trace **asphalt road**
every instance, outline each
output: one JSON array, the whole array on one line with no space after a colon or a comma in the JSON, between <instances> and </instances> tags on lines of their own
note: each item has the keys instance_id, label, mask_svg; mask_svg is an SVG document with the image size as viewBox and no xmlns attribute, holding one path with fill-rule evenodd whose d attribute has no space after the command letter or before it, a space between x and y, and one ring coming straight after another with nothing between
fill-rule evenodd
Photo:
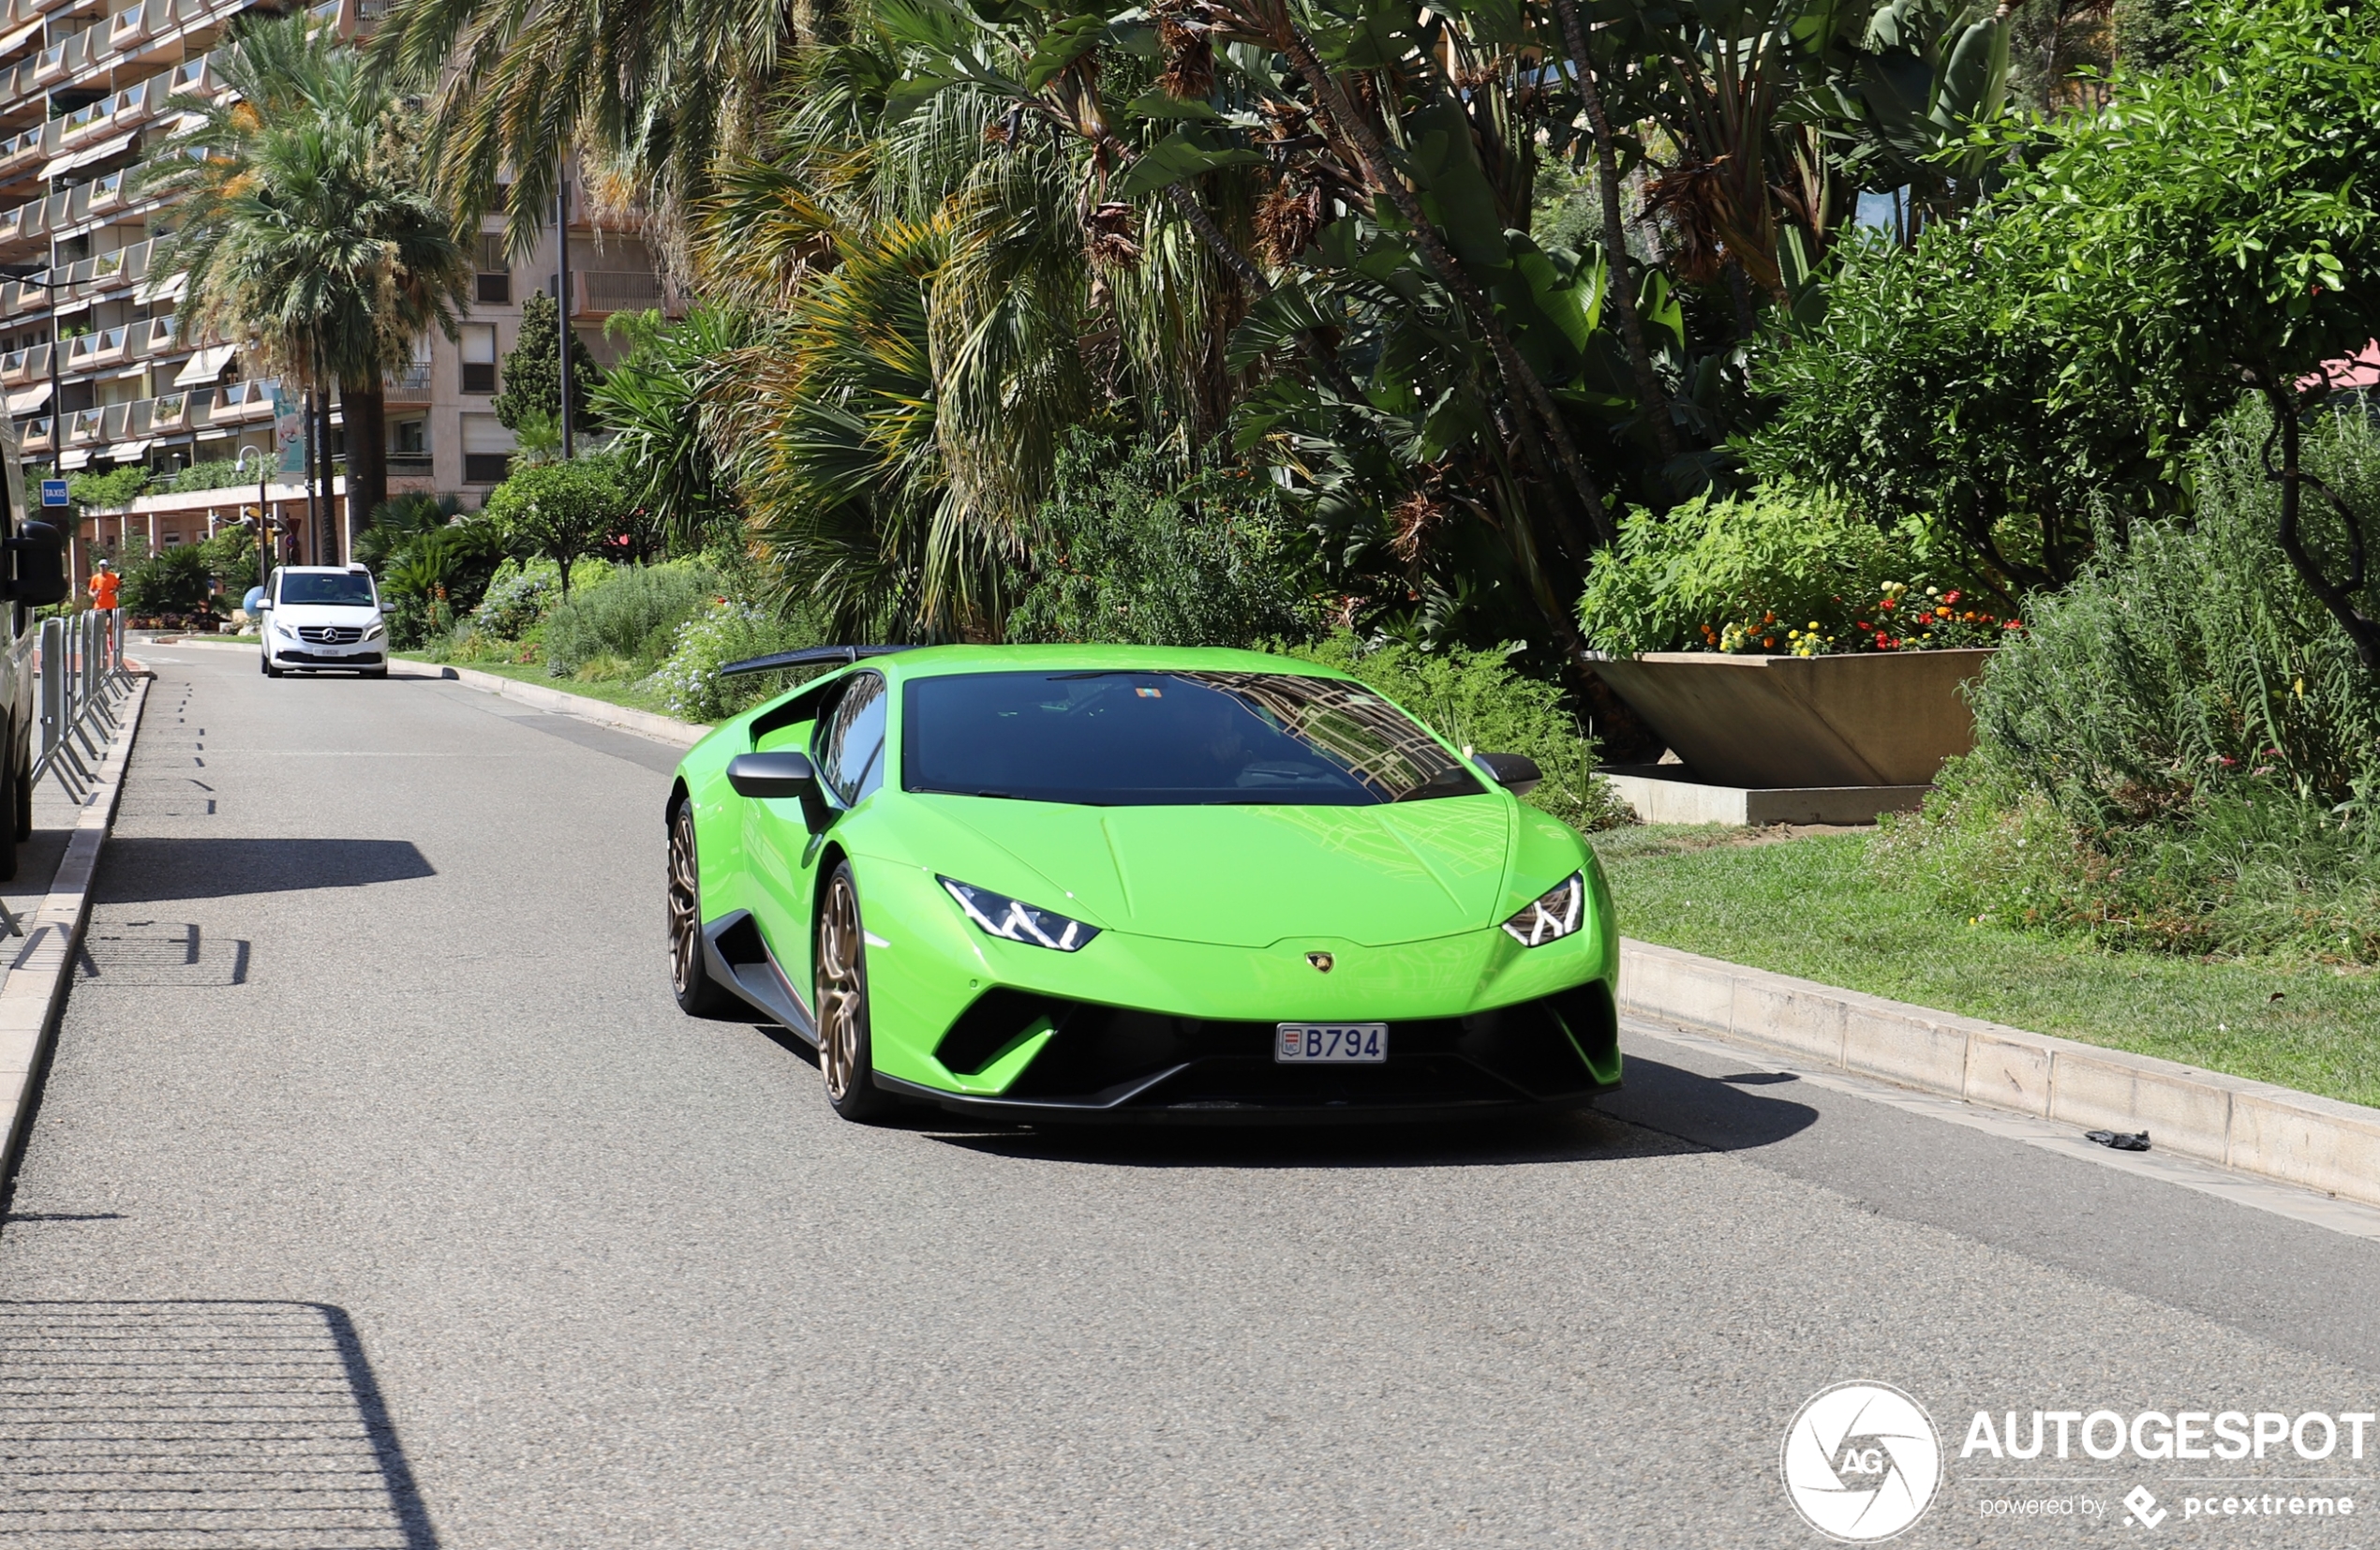
<instances>
[{"instance_id":1,"label":"asphalt road","mask_svg":"<svg viewBox=\"0 0 2380 1550\"><path fill-rule=\"evenodd\" d=\"M1974 1411L2380 1411L2380 1244L1631 1030L1629 1089L1595 1116L1484 1131L1112 1137L847 1125L826 1110L812 1063L767 1029L681 1019L666 994L660 893L668 748L435 681L262 680L247 655L164 650L92 931L0 1245L0 1546L351 1547L1136 1546L1762 1546L1815 1544L1778 1482L1779 1444L1804 1401L1845 1379L1897 1384L1926 1408L1949 1454L1941 1492L1900 1544L2380 1543L2372 1459L2194 1464L1958 1458ZM2183 1517L2182 1493L2281 1491L2374 1498L2356 1518ZM2130 1526L2120 1498L2137 1484L2159 1497L2160 1528ZM2052 1502L2048 1516L1986 1515L2001 1500Z\"/></svg>"}]
</instances>

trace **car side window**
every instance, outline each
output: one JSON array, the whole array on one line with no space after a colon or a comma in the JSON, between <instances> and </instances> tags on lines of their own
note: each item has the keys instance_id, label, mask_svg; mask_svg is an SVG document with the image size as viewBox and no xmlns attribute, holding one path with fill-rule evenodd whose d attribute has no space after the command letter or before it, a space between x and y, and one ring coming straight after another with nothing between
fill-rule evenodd
<instances>
[{"instance_id":1,"label":"car side window","mask_svg":"<svg viewBox=\"0 0 2380 1550\"><path fill-rule=\"evenodd\" d=\"M883 783L887 700L885 679L876 673L863 673L855 677L820 725L815 764L824 782L845 807L855 805Z\"/></svg>"}]
</instances>

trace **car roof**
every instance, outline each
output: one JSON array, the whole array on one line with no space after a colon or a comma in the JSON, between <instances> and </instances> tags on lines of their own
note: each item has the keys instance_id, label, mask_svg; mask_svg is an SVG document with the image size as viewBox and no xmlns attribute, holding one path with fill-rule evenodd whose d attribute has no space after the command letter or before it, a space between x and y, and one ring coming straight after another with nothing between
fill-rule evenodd
<instances>
[{"instance_id":1,"label":"car roof","mask_svg":"<svg viewBox=\"0 0 2380 1550\"><path fill-rule=\"evenodd\" d=\"M1334 678L1349 677L1339 668L1283 655L1237 648L1060 644L1038 645L960 645L926 647L862 659L863 664L900 679L979 672L1067 670L1254 672Z\"/></svg>"}]
</instances>

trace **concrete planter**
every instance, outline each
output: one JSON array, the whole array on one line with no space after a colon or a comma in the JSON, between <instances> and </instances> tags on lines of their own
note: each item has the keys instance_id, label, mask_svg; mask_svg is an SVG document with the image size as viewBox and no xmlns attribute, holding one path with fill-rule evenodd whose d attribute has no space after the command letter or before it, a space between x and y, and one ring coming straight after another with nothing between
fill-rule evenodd
<instances>
[{"instance_id":1,"label":"concrete planter","mask_svg":"<svg viewBox=\"0 0 2380 1550\"><path fill-rule=\"evenodd\" d=\"M1662 737L1694 780L1751 788L1922 787L1931 782L1944 760L1972 748L1971 716L1960 687L1980 674L1992 650L1981 649L1807 657L1658 652L1595 663L1595 672Z\"/></svg>"}]
</instances>

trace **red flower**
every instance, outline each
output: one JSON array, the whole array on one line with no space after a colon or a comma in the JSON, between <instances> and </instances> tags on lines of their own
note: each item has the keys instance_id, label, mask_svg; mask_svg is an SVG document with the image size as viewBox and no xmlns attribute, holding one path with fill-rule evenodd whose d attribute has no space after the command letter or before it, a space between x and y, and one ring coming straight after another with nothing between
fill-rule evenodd
<instances>
[{"instance_id":1,"label":"red flower","mask_svg":"<svg viewBox=\"0 0 2380 1550\"><path fill-rule=\"evenodd\" d=\"M1961 594L1958 590L1954 589L1944 594L1942 601L1946 604L1955 605L1959 600Z\"/></svg>"}]
</instances>

